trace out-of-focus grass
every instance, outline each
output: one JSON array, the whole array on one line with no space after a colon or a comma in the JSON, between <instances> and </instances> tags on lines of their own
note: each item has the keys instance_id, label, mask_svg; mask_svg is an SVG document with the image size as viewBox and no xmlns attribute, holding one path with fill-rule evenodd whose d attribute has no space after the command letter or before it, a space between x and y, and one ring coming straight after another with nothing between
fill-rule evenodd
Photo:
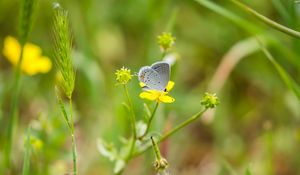
<instances>
[{"instance_id":1,"label":"out-of-focus grass","mask_svg":"<svg viewBox=\"0 0 300 175\"><path fill-rule=\"evenodd\" d=\"M156 36L165 30L174 12L177 12L172 31L176 39L175 50L181 55L173 70L172 79L177 83L171 93L176 99L174 104L160 106L152 124L158 131L184 120L181 116L188 116L199 110L201 94L206 90L221 60L233 45L256 34L265 39L270 53L295 82L299 84L300 65L299 56L299 40L272 29L248 15L228 1L210 1L245 21L233 23L222 15L216 13L194 1L170 1L166 0L140 1L104 1L88 0L86 1L63 1L60 5L69 11L74 42L73 58L76 69L76 81L73 106L78 148L78 160L79 174L111 174L113 166L99 154L96 145L96 140L100 137L120 145L120 134L130 135L130 125L127 119L128 114L121 103L126 101L121 88L115 86L114 71L124 65L136 73L141 66L148 65L160 59L160 53L156 41ZM239 174L245 174L247 166L254 175L276 174L280 175L299 174L300 157L296 153L300 151L299 103L292 92L287 88L276 70L262 52L255 52L242 59L234 68L223 86L218 93L221 103L215 113L212 121L198 121L162 143L162 153L170 165L170 171L176 174L229 174L233 171ZM44 143L40 150L33 150L31 155L30 174L63 174L71 170L72 162L69 149L71 142L57 103L53 87L56 82L56 69L49 73L30 77L24 76L20 93L19 126L16 143L13 147L13 174L20 174L23 160L23 141L28 125L32 126L31 132ZM292 0L253 1L245 0L244 3L272 20L299 31L299 13L295 10L300 6ZM43 48L43 54L53 59L52 24L53 16L52 1L39 1L36 17L29 40ZM8 120L10 89L12 83L13 69L4 56L0 55L0 135L0 175L3 171L3 146L6 141L5 131ZM1 0L0 5L0 48L3 49L3 39L8 35L17 36L18 14L18 0ZM151 174L151 166L155 156L150 152L131 161L124 174ZM141 90L136 77L128 86L138 121L143 118L143 101L137 96ZM149 103L151 108L155 104ZM166 121L168 126L163 125Z\"/></svg>"}]
</instances>

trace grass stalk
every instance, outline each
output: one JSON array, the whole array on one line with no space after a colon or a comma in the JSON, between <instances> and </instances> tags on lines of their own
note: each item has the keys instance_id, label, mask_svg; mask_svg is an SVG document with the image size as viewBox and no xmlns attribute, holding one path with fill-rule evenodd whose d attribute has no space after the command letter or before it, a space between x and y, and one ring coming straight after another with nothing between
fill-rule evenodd
<instances>
[{"instance_id":1,"label":"grass stalk","mask_svg":"<svg viewBox=\"0 0 300 175\"><path fill-rule=\"evenodd\" d=\"M77 155L76 142L74 122L72 111L73 111L72 106L72 99L69 99L69 117L68 115L62 100L60 96L59 96L57 91L57 95L58 103L59 105L65 121L68 127L68 129L71 135L72 148L72 152L73 170L73 174L76 175L77 173Z\"/></svg>"},{"instance_id":2,"label":"grass stalk","mask_svg":"<svg viewBox=\"0 0 300 175\"><path fill-rule=\"evenodd\" d=\"M133 108L133 105L129 94L128 89L126 84L123 85L127 100L129 104L130 112L130 120L132 131L132 140L131 144L130 149L126 158L126 161L129 161L131 158L133 154L134 150L137 137L136 130L135 116Z\"/></svg>"},{"instance_id":3,"label":"grass stalk","mask_svg":"<svg viewBox=\"0 0 300 175\"><path fill-rule=\"evenodd\" d=\"M32 26L34 13L36 5L37 5L37 0L23 0L21 1L20 12L19 25L20 49L20 53L18 62L15 71L12 90L12 94L11 107L9 115L9 120L6 138L7 136L7 141L5 144L4 158L5 164L8 169L10 169L11 159L11 152L13 143L13 139L14 131L17 126L16 120L17 121L18 110L19 96L20 91L21 71L21 67L23 58L24 46L28 38L28 36Z\"/></svg>"},{"instance_id":4,"label":"grass stalk","mask_svg":"<svg viewBox=\"0 0 300 175\"><path fill-rule=\"evenodd\" d=\"M264 44L259 37L256 37L257 41L258 42L260 46L262 51L264 54L272 64L273 65L280 76L281 78L289 89L293 92L300 102L300 88L299 86L290 76L282 67L274 58L267 48L266 48Z\"/></svg>"},{"instance_id":5,"label":"grass stalk","mask_svg":"<svg viewBox=\"0 0 300 175\"><path fill-rule=\"evenodd\" d=\"M252 23L244 19L230 11L218 5L212 1L208 0L195 0L196 2L213 11L221 16L225 17L231 21L239 27L248 32L249 34L254 35L263 34L264 38L271 44L273 44L276 49L280 50L283 54L288 55L287 59L291 59L289 60L298 67L300 67L298 60L298 56L296 54L285 47L282 46L282 41L280 41L275 37L273 37L269 31L264 31L260 26L252 24Z\"/></svg>"},{"instance_id":6,"label":"grass stalk","mask_svg":"<svg viewBox=\"0 0 300 175\"><path fill-rule=\"evenodd\" d=\"M256 11L252 9L248 6L244 4L237 0L229 0L233 3L238 7L244 11L252 15L257 19L261 21L267 25L277 30L282 32L295 38L300 39L300 32L294 30L280 24L264 16Z\"/></svg>"},{"instance_id":7,"label":"grass stalk","mask_svg":"<svg viewBox=\"0 0 300 175\"><path fill-rule=\"evenodd\" d=\"M31 128L29 127L27 131L27 133L25 145L24 157L23 164L22 175L29 175L30 173L29 174L30 162L30 155L31 147L30 142L31 132Z\"/></svg>"},{"instance_id":8,"label":"grass stalk","mask_svg":"<svg viewBox=\"0 0 300 175\"><path fill-rule=\"evenodd\" d=\"M11 110L9 116L9 121L7 131L7 141L5 147L4 160L5 158L5 164L8 169L10 168L11 160L11 149L13 142L13 137L17 119L18 111L19 96L20 90L21 70L21 66L23 58L23 55L24 45L21 46L20 56L15 72L14 77L12 91L13 94L11 104Z\"/></svg>"},{"instance_id":9,"label":"grass stalk","mask_svg":"<svg viewBox=\"0 0 300 175\"><path fill-rule=\"evenodd\" d=\"M69 116L66 111L63 103L61 99L60 95L57 95L59 104L65 121L69 129L71 135L72 145L72 149L73 171L73 175L77 175L78 171L77 164L77 155L76 142L74 122L73 116L72 99L72 95L74 90L75 82L75 72L73 68L72 53L72 43L69 24L68 13L57 4L55 7L56 8L54 22L54 28L55 50L55 62L62 76L62 80L58 83L67 97L68 97L69 101Z\"/></svg>"},{"instance_id":10,"label":"grass stalk","mask_svg":"<svg viewBox=\"0 0 300 175\"><path fill-rule=\"evenodd\" d=\"M202 5L219 14L229 19L235 23L235 24L251 34L257 35L258 33L262 33L262 30L258 27L245 20L242 18L227 10L211 1L207 0L194 0L197 2ZM300 101L300 89L298 85L296 83L286 72L281 66L273 57L267 49L265 49L263 45L262 45L264 49L262 49L263 53L265 54L275 67L281 77L289 88L293 92ZM288 52L290 51L285 48L287 47L282 47L282 43L275 39L270 34L266 33L265 32L264 37L272 43L275 44L276 48L280 49L282 51L287 55L292 55L297 59L296 55L292 52ZM299 68L299 64L297 60L292 63L295 63ZM263 44L260 42L259 40L260 44Z\"/></svg>"},{"instance_id":11,"label":"grass stalk","mask_svg":"<svg viewBox=\"0 0 300 175\"><path fill-rule=\"evenodd\" d=\"M76 141L75 134L74 125L74 121L72 111L72 98L70 98L69 101L70 114L70 118L71 128L70 127L72 142L72 149L73 165L73 169L74 175L77 175L77 156Z\"/></svg>"}]
</instances>

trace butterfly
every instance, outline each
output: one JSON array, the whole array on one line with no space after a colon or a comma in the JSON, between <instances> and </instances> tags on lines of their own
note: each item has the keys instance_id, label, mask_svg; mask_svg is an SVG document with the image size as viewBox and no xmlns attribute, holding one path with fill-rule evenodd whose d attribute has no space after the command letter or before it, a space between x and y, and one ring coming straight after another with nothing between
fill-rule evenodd
<instances>
[{"instance_id":1,"label":"butterfly","mask_svg":"<svg viewBox=\"0 0 300 175\"><path fill-rule=\"evenodd\" d=\"M166 91L166 87L170 79L170 65L166 62L160 61L155 63L150 66L145 66L140 69L138 75L139 81L145 84L144 88L142 89L149 90Z\"/></svg>"}]
</instances>

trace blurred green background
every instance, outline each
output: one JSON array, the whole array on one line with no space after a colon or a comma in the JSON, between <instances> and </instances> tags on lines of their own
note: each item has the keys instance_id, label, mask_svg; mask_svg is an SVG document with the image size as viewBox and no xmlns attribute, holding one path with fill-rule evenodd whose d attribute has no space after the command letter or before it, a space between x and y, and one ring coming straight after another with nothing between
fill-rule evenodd
<instances>
[{"instance_id":1,"label":"blurred green background","mask_svg":"<svg viewBox=\"0 0 300 175\"><path fill-rule=\"evenodd\" d=\"M122 136L127 137L130 133L130 125L127 117L127 113L122 104L126 100L122 87L116 85L114 71L124 66L130 68L133 73L138 72L140 67L151 64L162 59L156 37L164 31L170 31L177 38L172 52L180 55L172 69L171 80L175 81L175 88L169 93L177 100L173 103L160 105L154 122L156 131L161 131L178 123L201 109L200 100L205 91L216 92L221 102L215 112L210 111L202 118L181 131L162 144L162 152L169 162L171 174L194 175L213 175L244 174L247 168L255 175L293 175L300 174L300 114L299 101L286 86L274 67L261 51L253 39L254 35L235 23L192 0L108 0L67 0L59 2L69 13L74 46L73 57L76 74L76 83L74 95L75 130L77 138L79 174L98 175L112 174L113 164L99 153L96 139L101 138L118 146ZM22 77L18 126L13 147L14 174L20 174L22 167L25 132L28 126L32 125L32 131L37 141L32 153L30 174L64 174L71 172L72 166L70 137L55 97L56 71L54 66L49 73ZM229 1L216 0L212 2L243 18L263 32L257 34L264 37L268 47L274 57L296 82L299 82L300 68L300 41L270 28L247 14ZM299 30L300 5L292 0L246 0L242 1L269 18L295 30ZM41 47L44 54L53 60L53 1L40 0L37 9L36 16L29 41ZM9 108L13 75L13 67L4 56L0 54L0 175L3 171L2 162ZM2 51L4 38L9 35L17 37L19 0L0 0L0 47ZM133 159L123 174L154 174L152 163L155 159L152 149L143 155ZM141 91L136 77L130 82L129 88L138 120L143 120L143 100L137 96ZM155 103L147 102L152 108ZM222 61L224 67L219 67Z\"/></svg>"}]
</instances>

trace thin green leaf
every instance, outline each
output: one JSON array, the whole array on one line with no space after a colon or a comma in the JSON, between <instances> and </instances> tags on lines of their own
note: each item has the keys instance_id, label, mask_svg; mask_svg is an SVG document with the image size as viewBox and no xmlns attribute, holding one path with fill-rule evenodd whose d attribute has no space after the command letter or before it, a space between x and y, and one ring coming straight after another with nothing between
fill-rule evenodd
<instances>
[{"instance_id":1,"label":"thin green leaf","mask_svg":"<svg viewBox=\"0 0 300 175\"><path fill-rule=\"evenodd\" d=\"M229 19L239 26L240 27L253 34L254 33L258 33L262 32L262 30L256 26L252 24L246 20L240 17L228 10L220 6L209 0L195 0L195 1L213 11Z\"/></svg>"},{"instance_id":2,"label":"thin green leaf","mask_svg":"<svg viewBox=\"0 0 300 175\"><path fill-rule=\"evenodd\" d=\"M264 45L262 41L258 38L257 39L258 43L260 44L261 48L262 51L269 60L273 65L284 82L287 86L295 95L298 99L300 102L300 87L298 85L290 76L282 67L274 58L272 55Z\"/></svg>"},{"instance_id":3,"label":"thin green leaf","mask_svg":"<svg viewBox=\"0 0 300 175\"><path fill-rule=\"evenodd\" d=\"M21 46L23 46L26 42L30 31L32 26L34 14L37 4L37 0L21 0L20 16L19 27L19 34Z\"/></svg>"},{"instance_id":4,"label":"thin green leaf","mask_svg":"<svg viewBox=\"0 0 300 175\"><path fill-rule=\"evenodd\" d=\"M31 151L30 141L31 129L30 126L27 130L26 139L25 145L24 156L23 164L22 175L29 175L30 163L30 149Z\"/></svg>"},{"instance_id":5,"label":"thin green leaf","mask_svg":"<svg viewBox=\"0 0 300 175\"><path fill-rule=\"evenodd\" d=\"M294 30L280 24L264 16L252 9L248 6L244 4L239 1L235 0L231 0L231 2L232 2L236 5L241 9L254 16L255 17L259 20L271 27L282 32L295 38L300 39L300 32Z\"/></svg>"},{"instance_id":6,"label":"thin green leaf","mask_svg":"<svg viewBox=\"0 0 300 175\"><path fill-rule=\"evenodd\" d=\"M299 69L300 65L298 59L298 55L297 55L289 49L285 47L283 47L282 42L277 39L271 35L269 31L264 31L258 26L254 24L253 24L246 20L238 16L232 12L220 6L209 0L195 0L195 1L211 10L224 17L228 19L241 28L248 32L252 35L263 34L268 43L272 44L285 55L287 55L287 57L286 58L290 60L295 66L296 64Z\"/></svg>"}]
</instances>

